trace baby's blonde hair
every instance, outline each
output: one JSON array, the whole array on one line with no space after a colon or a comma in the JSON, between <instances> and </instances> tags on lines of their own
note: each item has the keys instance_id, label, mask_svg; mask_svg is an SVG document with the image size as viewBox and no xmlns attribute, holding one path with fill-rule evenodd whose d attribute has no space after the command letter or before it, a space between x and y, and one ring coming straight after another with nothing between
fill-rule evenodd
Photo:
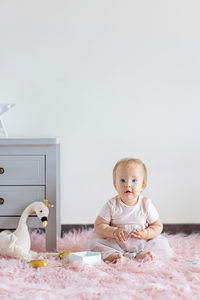
<instances>
[{"instance_id":1,"label":"baby's blonde hair","mask_svg":"<svg viewBox=\"0 0 200 300\"><path fill-rule=\"evenodd\" d=\"M144 178L143 179L143 187L145 188L147 184L147 169L145 165L140 159L134 158L124 158L120 160L115 164L113 171L113 183L115 187L116 185L116 171L119 166L119 165L123 165L127 167L129 165L133 163L140 165L143 169Z\"/></svg>"}]
</instances>

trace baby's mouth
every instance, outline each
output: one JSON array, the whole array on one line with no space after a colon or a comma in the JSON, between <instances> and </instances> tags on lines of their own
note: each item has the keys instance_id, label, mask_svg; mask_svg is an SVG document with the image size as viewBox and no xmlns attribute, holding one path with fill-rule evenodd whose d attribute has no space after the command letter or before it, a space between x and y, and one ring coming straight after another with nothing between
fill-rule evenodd
<instances>
[{"instance_id":1,"label":"baby's mouth","mask_svg":"<svg viewBox=\"0 0 200 300\"><path fill-rule=\"evenodd\" d=\"M129 194L133 193L132 192L128 190L124 193Z\"/></svg>"}]
</instances>

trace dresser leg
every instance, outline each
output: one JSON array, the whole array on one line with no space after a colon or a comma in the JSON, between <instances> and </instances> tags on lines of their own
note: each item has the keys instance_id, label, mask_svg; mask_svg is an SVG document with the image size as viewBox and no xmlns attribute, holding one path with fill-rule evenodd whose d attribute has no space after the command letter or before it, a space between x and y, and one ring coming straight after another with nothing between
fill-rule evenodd
<instances>
[{"instance_id":1,"label":"dresser leg","mask_svg":"<svg viewBox=\"0 0 200 300\"><path fill-rule=\"evenodd\" d=\"M57 245L57 238L61 237L60 236L60 229L59 231L58 229L56 233L56 227L54 224L51 224L49 223L46 229L46 251L49 252L58 252Z\"/></svg>"}]
</instances>

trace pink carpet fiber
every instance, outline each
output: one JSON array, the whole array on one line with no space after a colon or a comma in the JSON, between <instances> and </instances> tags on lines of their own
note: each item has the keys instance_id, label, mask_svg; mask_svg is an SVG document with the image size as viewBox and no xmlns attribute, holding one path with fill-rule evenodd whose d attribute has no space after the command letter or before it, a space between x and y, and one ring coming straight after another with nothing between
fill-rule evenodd
<instances>
[{"instance_id":1,"label":"pink carpet fiber","mask_svg":"<svg viewBox=\"0 0 200 300\"><path fill-rule=\"evenodd\" d=\"M26 263L18 260L4 257L0 257L0 300L13 299L31 299L52 300L56 299L89 300L107 299L132 300L147 300L151 299L156 300L189 299L196 300L200 300L200 263L192 263L183 259L192 260L200 260L200 234L194 234L186 236L182 234L166 235L171 246L177 254L177 259L157 260L150 262L146 262L128 261L124 263L110 264L104 264L93 266L86 265L80 266L76 266L68 264L66 259L61 260L54 258L47 259L48 267L34 269ZM86 244L86 238L89 231L78 232L74 231L67 234L58 240L59 251L81 251L85 250ZM33 232L31 235L32 249L36 251L44 251L45 239L44 234Z\"/></svg>"}]
</instances>

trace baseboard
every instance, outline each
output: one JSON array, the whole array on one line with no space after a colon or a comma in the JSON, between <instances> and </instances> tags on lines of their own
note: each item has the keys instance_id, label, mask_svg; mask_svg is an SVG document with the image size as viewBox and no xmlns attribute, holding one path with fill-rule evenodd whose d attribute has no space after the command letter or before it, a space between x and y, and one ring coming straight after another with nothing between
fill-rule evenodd
<instances>
[{"instance_id":1,"label":"baseboard","mask_svg":"<svg viewBox=\"0 0 200 300\"><path fill-rule=\"evenodd\" d=\"M94 228L94 224L62 224L61 227L61 235L62 237L64 233L65 234L71 231L75 230L80 231L92 229Z\"/></svg>"},{"instance_id":2,"label":"baseboard","mask_svg":"<svg viewBox=\"0 0 200 300\"><path fill-rule=\"evenodd\" d=\"M188 234L196 233L200 233L200 224L194 223L196 224L163 224L163 232L171 234L182 233L189 235ZM62 224L61 227L61 236L62 236L67 233L74 230L80 231L92 229L94 226L94 224ZM44 230L45 232L44 228L40 228L39 231L43 232ZM6 229L0 229L0 232L4 230ZM35 229L31 229L29 230L33 230ZM14 229L9 229L12 230Z\"/></svg>"},{"instance_id":3,"label":"baseboard","mask_svg":"<svg viewBox=\"0 0 200 300\"><path fill-rule=\"evenodd\" d=\"M200 233L200 224L194 223L195 224L190 223L192 224L163 224L163 232L164 232L172 234L181 233L189 234L196 233Z\"/></svg>"},{"instance_id":4,"label":"baseboard","mask_svg":"<svg viewBox=\"0 0 200 300\"><path fill-rule=\"evenodd\" d=\"M163 232L171 234L182 233L188 234L195 233L200 233L200 224L164 224L163 227ZM82 231L83 230L87 230L92 228L95 226L92 224L62 224L61 227L61 235L68 233L70 231L74 230L78 230Z\"/></svg>"}]
</instances>

